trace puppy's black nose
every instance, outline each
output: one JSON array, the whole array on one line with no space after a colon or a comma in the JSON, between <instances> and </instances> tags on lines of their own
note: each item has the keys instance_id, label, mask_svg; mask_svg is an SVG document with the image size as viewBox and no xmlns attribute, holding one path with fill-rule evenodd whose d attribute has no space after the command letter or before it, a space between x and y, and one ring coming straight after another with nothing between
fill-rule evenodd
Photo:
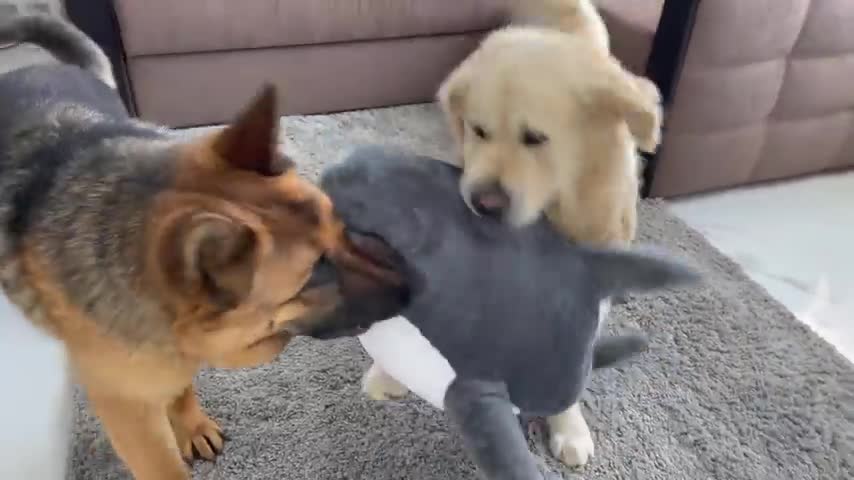
<instances>
[{"instance_id":1,"label":"puppy's black nose","mask_svg":"<svg viewBox=\"0 0 854 480\"><path fill-rule=\"evenodd\" d=\"M510 205L510 198L506 191L498 184L491 184L477 189L472 193L471 200L471 204L474 209L479 215L491 217L502 217L504 213Z\"/></svg>"}]
</instances>

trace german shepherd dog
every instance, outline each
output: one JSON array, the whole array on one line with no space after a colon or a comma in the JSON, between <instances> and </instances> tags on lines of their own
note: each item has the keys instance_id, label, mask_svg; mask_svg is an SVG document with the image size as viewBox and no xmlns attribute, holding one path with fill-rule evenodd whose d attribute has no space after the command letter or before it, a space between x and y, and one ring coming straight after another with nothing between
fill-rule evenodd
<instances>
[{"instance_id":1,"label":"german shepherd dog","mask_svg":"<svg viewBox=\"0 0 854 480\"><path fill-rule=\"evenodd\" d=\"M291 160L277 151L278 125L275 89L266 86L232 124L201 138L185 139L164 128L131 119L116 92L109 62L101 50L79 30L60 19L32 15L0 24L0 43L35 43L65 63L26 67L0 76L0 281L5 294L35 324L64 343L76 378L83 387L115 450L137 480L187 480L190 474L184 460L197 456L212 460L223 448L222 428L201 409L191 382L200 367L248 367L273 360L295 334L325 338L358 333L374 321L395 316L408 300L407 288L388 248L376 241L345 232L327 196L297 174Z\"/></svg>"}]
</instances>

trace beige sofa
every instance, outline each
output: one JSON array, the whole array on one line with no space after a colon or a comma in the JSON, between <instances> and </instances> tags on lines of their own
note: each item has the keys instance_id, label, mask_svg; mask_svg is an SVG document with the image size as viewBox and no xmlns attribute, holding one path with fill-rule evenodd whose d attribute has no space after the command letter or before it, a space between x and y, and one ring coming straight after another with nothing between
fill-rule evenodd
<instances>
[{"instance_id":1,"label":"beige sofa","mask_svg":"<svg viewBox=\"0 0 854 480\"><path fill-rule=\"evenodd\" d=\"M69 16L107 50L114 62L127 104L141 117L175 126L224 123L262 82L273 81L284 90L283 112L296 114L317 113L431 101L442 78L473 49L483 34L505 22L504 0L66 0ZM844 0L597 0L609 29L615 54L636 72L650 76L661 88L666 108L664 140L658 154L647 157L645 194L668 197L854 166L854 1Z\"/></svg>"},{"instance_id":2,"label":"beige sofa","mask_svg":"<svg viewBox=\"0 0 854 480\"><path fill-rule=\"evenodd\" d=\"M662 88L667 108L663 145L647 170L649 193L656 196L673 196L771 180L778 180L854 166L854 2L847 0L667 0L663 9L657 0L599 0L613 38L615 53L635 69L650 76Z\"/></svg>"},{"instance_id":3,"label":"beige sofa","mask_svg":"<svg viewBox=\"0 0 854 480\"><path fill-rule=\"evenodd\" d=\"M180 127L225 122L263 82L275 82L283 92L282 106L285 113L308 114L431 101L441 78L473 48L482 34L504 21L500 2L484 0L148 0L116 0L105 7L114 9L131 98L139 117ZM92 7L82 7L84 17Z\"/></svg>"}]
</instances>

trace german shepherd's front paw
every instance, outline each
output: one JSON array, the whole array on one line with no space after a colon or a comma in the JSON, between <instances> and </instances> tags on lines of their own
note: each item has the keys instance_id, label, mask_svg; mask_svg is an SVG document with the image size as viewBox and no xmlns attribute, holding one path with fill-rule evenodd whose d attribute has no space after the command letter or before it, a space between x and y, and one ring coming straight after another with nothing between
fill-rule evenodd
<instances>
[{"instance_id":1,"label":"german shepherd's front paw","mask_svg":"<svg viewBox=\"0 0 854 480\"><path fill-rule=\"evenodd\" d=\"M191 462L194 458L201 458L212 461L223 449L225 438L221 427L202 410L202 409L191 385L173 403L169 409L169 417L178 446L184 459Z\"/></svg>"},{"instance_id":2,"label":"german shepherd's front paw","mask_svg":"<svg viewBox=\"0 0 854 480\"><path fill-rule=\"evenodd\" d=\"M200 411L202 417L179 419L173 426L177 443L185 460L191 461L195 458L201 458L212 461L222 451L224 444L224 438L222 430L216 422Z\"/></svg>"}]
</instances>

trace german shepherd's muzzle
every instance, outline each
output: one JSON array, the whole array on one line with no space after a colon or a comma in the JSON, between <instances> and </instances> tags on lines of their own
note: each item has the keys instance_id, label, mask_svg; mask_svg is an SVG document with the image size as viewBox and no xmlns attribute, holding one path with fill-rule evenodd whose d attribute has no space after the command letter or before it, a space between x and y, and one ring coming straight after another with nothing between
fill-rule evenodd
<instances>
[{"instance_id":1,"label":"german shepherd's muzzle","mask_svg":"<svg viewBox=\"0 0 854 480\"><path fill-rule=\"evenodd\" d=\"M408 305L410 298L410 286L406 280L404 260L387 243L375 236L349 231L347 235L347 246L341 251L323 257L315 264L311 277L302 290L306 298L314 298L331 307L314 316L291 323L286 332L292 335L303 335L322 340L361 335L375 323L395 316Z\"/></svg>"}]
</instances>

